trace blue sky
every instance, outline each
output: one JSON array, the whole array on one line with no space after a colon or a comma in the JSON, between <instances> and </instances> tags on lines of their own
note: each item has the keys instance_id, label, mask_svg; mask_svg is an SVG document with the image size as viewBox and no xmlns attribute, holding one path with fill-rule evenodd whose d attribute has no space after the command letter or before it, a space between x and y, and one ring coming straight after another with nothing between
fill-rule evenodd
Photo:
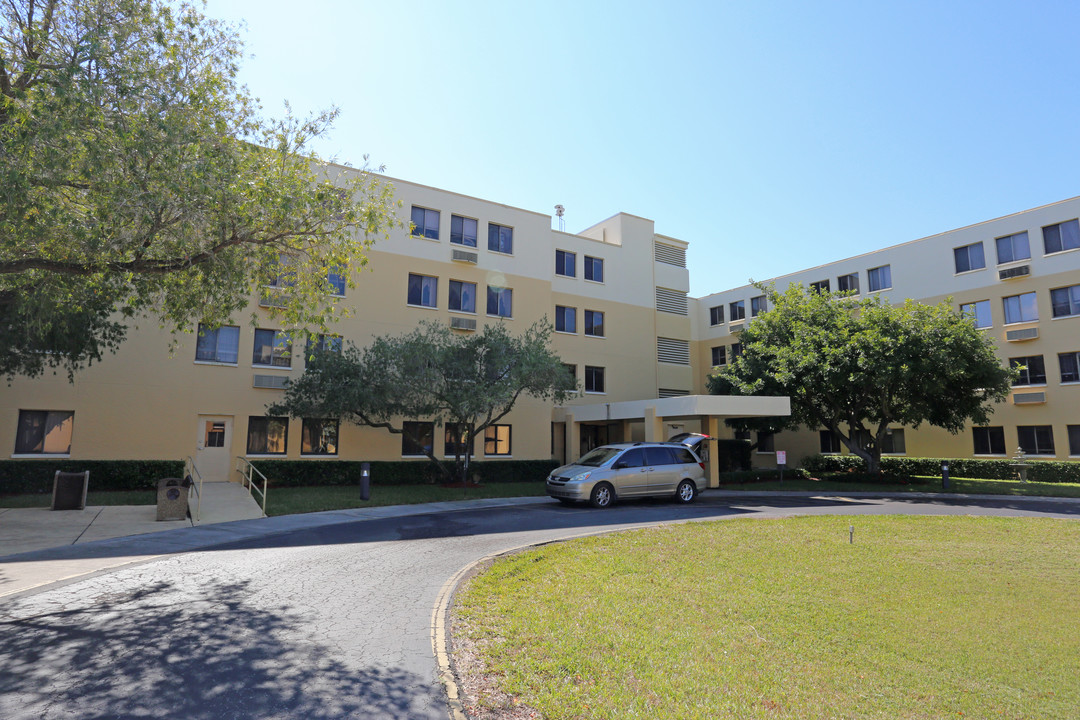
<instances>
[{"instance_id":1,"label":"blue sky","mask_svg":"<svg viewBox=\"0 0 1080 720\"><path fill-rule=\"evenodd\" d=\"M359 166L365 154L397 177L552 215L556 203L566 206L566 230L576 232L620 211L655 219L657 232L688 241L692 296L698 296L944 231L1078 195L1077 169L1080 165L1080 53L1075 49L1080 3L998 1L810 2L490 2L207 0L208 15L244 23L248 57L240 74L270 115L281 115L285 99L301 114L336 104L343 112L329 139L315 147L323 155Z\"/></svg>"}]
</instances>

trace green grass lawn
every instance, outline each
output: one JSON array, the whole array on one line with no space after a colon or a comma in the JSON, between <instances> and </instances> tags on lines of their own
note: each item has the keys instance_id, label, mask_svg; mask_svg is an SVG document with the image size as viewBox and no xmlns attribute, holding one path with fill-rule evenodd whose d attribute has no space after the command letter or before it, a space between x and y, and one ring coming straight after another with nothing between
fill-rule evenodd
<instances>
[{"instance_id":1,"label":"green grass lawn","mask_svg":"<svg viewBox=\"0 0 1080 720\"><path fill-rule=\"evenodd\" d=\"M774 481L738 483L722 483L721 490L772 491L852 492L859 491L882 492L946 492L968 494L1063 497L1080 497L1080 484L1070 483L1023 482L1017 480L998 480L951 478L949 491L942 490L941 477L911 477L904 483L876 483L843 481L843 474L833 474L817 479L786 479L782 482Z\"/></svg>"},{"instance_id":2,"label":"green grass lawn","mask_svg":"<svg viewBox=\"0 0 1080 720\"><path fill-rule=\"evenodd\" d=\"M737 520L677 525L559 543L498 560L458 594L454 633L473 638L502 689L550 720L577 718L1080 718L1080 522L1039 519L954 517L848 517ZM855 543L850 545L848 529L853 523Z\"/></svg>"}]
</instances>

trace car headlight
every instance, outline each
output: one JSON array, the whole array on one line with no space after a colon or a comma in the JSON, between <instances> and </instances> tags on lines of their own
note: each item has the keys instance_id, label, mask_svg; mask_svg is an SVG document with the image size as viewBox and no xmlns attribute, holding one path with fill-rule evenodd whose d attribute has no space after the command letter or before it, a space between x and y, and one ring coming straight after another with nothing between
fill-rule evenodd
<instances>
[{"instance_id":1,"label":"car headlight","mask_svg":"<svg viewBox=\"0 0 1080 720\"><path fill-rule=\"evenodd\" d=\"M569 482L582 482L588 479L591 475L593 471L586 471L573 476L569 480Z\"/></svg>"}]
</instances>

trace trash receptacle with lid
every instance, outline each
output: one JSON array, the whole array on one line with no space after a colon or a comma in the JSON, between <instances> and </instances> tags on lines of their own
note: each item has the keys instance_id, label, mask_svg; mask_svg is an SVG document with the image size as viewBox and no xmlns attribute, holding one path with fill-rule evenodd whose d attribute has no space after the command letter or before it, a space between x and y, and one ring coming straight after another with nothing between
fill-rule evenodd
<instances>
[{"instance_id":1,"label":"trash receptacle with lid","mask_svg":"<svg viewBox=\"0 0 1080 720\"><path fill-rule=\"evenodd\" d=\"M174 478L165 478L158 481L157 490L157 514L156 519L160 521L171 520L183 520L187 518L188 510L188 497L190 481L186 479Z\"/></svg>"}]
</instances>

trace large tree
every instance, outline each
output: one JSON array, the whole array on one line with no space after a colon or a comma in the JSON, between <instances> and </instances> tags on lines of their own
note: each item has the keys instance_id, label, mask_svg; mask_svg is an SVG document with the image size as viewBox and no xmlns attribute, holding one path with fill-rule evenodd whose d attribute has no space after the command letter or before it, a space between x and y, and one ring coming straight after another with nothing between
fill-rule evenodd
<instances>
[{"instance_id":1,"label":"large tree","mask_svg":"<svg viewBox=\"0 0 1080 720\"><path fill-rule=\"evenodd\" d=\"M72 372L118 347L132 318L148 314L173 330L191 330L197 321L219 325L247 304L252 294L281 274L280 259L288 263L290 290L274 301L274 311L289 328L322 328L343 310L330 299L329 273L343 275L350 284L370 242L395 224L391 187L368 172L347 170L323 163L309 149L310 142L330 128L336 109L307 118L264 119L257 103L236 79L242 46L235 29L201 14L195 6L155 0L0 0L0 373L36 375L52 365Z\"/></svg>"},{"instance_id":2,"label":"large tree","mask_svg":"<svg viewBox=\"0 0 1080 720\"><path fill-rule=\"evenodd\" d=\"M431 421L435 427L446 424L460 441L456 444L457 479L467 479L470 454L475 439L507 416L522 395L561 404L577 393L576 382L550 347L551 324L542 319L519 336L512 335L503 323L488 324L478 333L455 333L442 323L424 322L411 332L398 336L381 336L362 349L350 343L343 351L317 350L300 378L288 384L283 400L269 407L268 413L299 418L333 418L409 436L415 445L423 448L422 438L410 433L406 421ZM434 442L423 451L449 478L449 474L434 454Z\"/></svg>"},{"instance_id":3,"label":"large tree","mask_svg":"<svg viewBox=\"0 0 1080 720\"><path fill-rule=\"evenodd\" d=\"M772 429L827 428L853 453L866 460L870 472L879 472L882 443L891 424L917 428L924 422L957 434L968 423L987 424L993 405L1007 396L1014 373L1001 365L990 338L947 302L927 306L910 300L895 306L880 298L866 299L807 290L795 283L779 294L771 286L757 285L769 298L770 309L757 317L741 332L742 354L710 380L711 391L751 395L790 396L791 417L775 420Z\"/></svg>"}]
</instances>

